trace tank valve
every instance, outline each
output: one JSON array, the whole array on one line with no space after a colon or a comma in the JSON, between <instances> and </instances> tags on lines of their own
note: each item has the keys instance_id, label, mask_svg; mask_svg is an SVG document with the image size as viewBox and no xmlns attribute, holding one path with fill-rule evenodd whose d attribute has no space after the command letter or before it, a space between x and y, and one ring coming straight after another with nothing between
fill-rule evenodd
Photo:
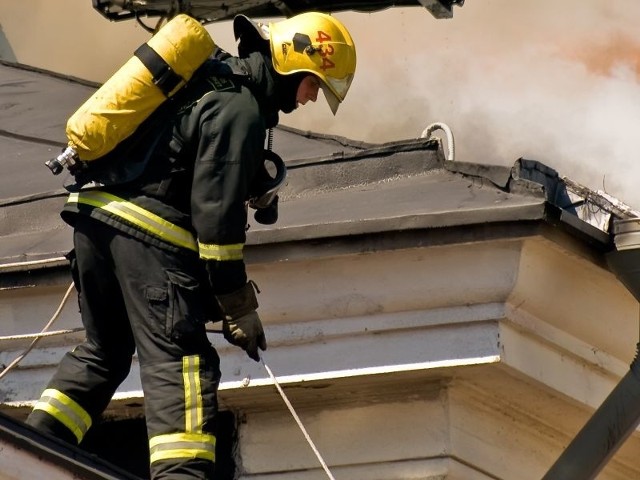
<instances>
[{"instance_id":1,"label":"tank valve","mask_svg":"<svg viewBox=\"0 0 640 480\"><path fill-rule=\"evenodd\" d=\"M65 167L72 171L74 167L78 164L79 160L78 154L72 147L68 146L56 157L52 159L45 162L45 164L51 171L55 176L61 173Z\"/></svg>"}]
</instances>

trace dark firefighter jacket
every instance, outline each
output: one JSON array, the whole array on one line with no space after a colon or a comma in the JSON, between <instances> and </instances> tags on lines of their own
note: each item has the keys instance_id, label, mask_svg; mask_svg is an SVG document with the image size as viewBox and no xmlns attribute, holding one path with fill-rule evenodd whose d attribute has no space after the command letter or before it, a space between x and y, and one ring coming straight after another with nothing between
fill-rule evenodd
<instances>
[{"instance_id":1,"label":"dark firefighter jacket","mask_svg":"<svg viewBox=\"0 0 640 480\"><path fill-rule=\"evenodd\" d=\"M241 287L246 281L243 251L247 221L246 201L252 188L252 182L262 166L266 129L278 123L277 78L269 58L257 51L242 59L231 57L223 62L241 75L220 74L220 61L206 63L197 77L146 122L147 132L141 128L132 137L131 145L114 150L124 163L141 156L151 156L140 177L124 185L82 190L71 193L62 213L62 218L72 226L75 215L89 215L144 241L175 252L186 250L198 253L201 259L205 260L214 294L231 292Z\"/></svg>"}]
</instances>

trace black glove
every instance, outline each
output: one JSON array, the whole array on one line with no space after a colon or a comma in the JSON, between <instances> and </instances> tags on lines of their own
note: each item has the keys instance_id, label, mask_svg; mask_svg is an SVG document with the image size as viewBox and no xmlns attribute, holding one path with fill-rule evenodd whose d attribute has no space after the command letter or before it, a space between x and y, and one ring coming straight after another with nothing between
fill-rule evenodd
<instances>
[{"instance_id":1,"label":"black glove","mask_svg":"<svg viewBox=\"0 0 640 480\"><path fill-rule=\"evenodd\" d=\"M240 289L229 294L217 295L216 299L223 314L223 333L226 340L232 344L238 346L247 352L248 356L256 361L260 360L258 349L266 350L267 346L262 324L256 310L258 305L252 282L248 282Z\"/></svg>"},{"instance_id":2,"label":"black glove","mask_svg":"<svg viewBox=\"0 0 640 480\"><path fill-rule=\"evenodd\" d=\"M264 351L267 347L262 325L256 310L249 313L238 318L223 321L223 332L225 339L232 344L240 347L247 352L248 356L256 361L260 360L258 351L258 347Z\"/></svg>"}]
</instances>

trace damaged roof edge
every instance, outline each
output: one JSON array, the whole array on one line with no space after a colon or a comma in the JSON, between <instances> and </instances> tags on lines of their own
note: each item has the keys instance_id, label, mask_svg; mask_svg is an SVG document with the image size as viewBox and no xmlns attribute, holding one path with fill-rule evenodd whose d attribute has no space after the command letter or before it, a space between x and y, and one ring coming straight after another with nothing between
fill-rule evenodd
<instances>
[{"instance_id":1,"label":"damaged roof edge","mask_svg":"<svg viewBox=\"0 0 640 480\"><path fill-rule=\"evenodd\" d=\"M595 191L559 174L556 170L538 161L520 158L510 167L506 167L445 161L445 166L448 170L468 176L481 178L489 181L497 187L505 191L524 194L528 193L536 195L542 193L550 207L548 210L552 216L564 224L596 240L608 248L612 248L612 222L616 219L628 219L640 217L640 212L604 192Z\"/></svg>"}]
</instances>

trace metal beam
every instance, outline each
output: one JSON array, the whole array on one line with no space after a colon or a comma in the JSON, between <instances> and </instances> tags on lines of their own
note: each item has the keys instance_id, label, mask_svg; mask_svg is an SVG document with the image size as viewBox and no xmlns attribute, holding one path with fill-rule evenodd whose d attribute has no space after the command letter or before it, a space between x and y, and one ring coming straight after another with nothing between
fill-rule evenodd
<instances>
[{"instance_id":1,"label":"metal beam","mask_svg":"<svg viewBox=\"0 0 640 480\"><path fill-rule=\"evenodd\" d=\"M638 377L638 366L635 360L630 370L603 403L561 455L547 473L542 480L578 479L583 480L594 480L600 472L635 429L640 421L640 381Z\"/></svg>"},{"instance_id":2,"label":"metal beam","mask_svg":"<svg viewBox=\"0 0 640 480\"><path fill-rule=\"evenodd\" d=\"M454 5L462 6L465 0L335 0L324 2L313 0L264 0L238 1L204 0L196 2L180 2L176 10L175 2L168 0L148 0L141 2L130 0L92 0L93 8L106 18L113 21L119 21L144 17L161 17L183 12L187 13L205 23L232 19L235 15L240 14L257 17L276 17L283 16L287 17L310 10L317 10L325 12L354 11L371 12L394 7L423 6L436 18L452 18Z\"/></svg>"},{"instance_id":3,"label":"metal beam","mask_svg":"<svg viewBox=\"0 0 640 480\"><path fill-rule=\"evenodd\" d=\"M456 5L462 6L464 4L464 0L419 0L419 3L425 7L435 18L440 19L447 19L453 17L453 6Z\"/></svg>"}]
</instances>

